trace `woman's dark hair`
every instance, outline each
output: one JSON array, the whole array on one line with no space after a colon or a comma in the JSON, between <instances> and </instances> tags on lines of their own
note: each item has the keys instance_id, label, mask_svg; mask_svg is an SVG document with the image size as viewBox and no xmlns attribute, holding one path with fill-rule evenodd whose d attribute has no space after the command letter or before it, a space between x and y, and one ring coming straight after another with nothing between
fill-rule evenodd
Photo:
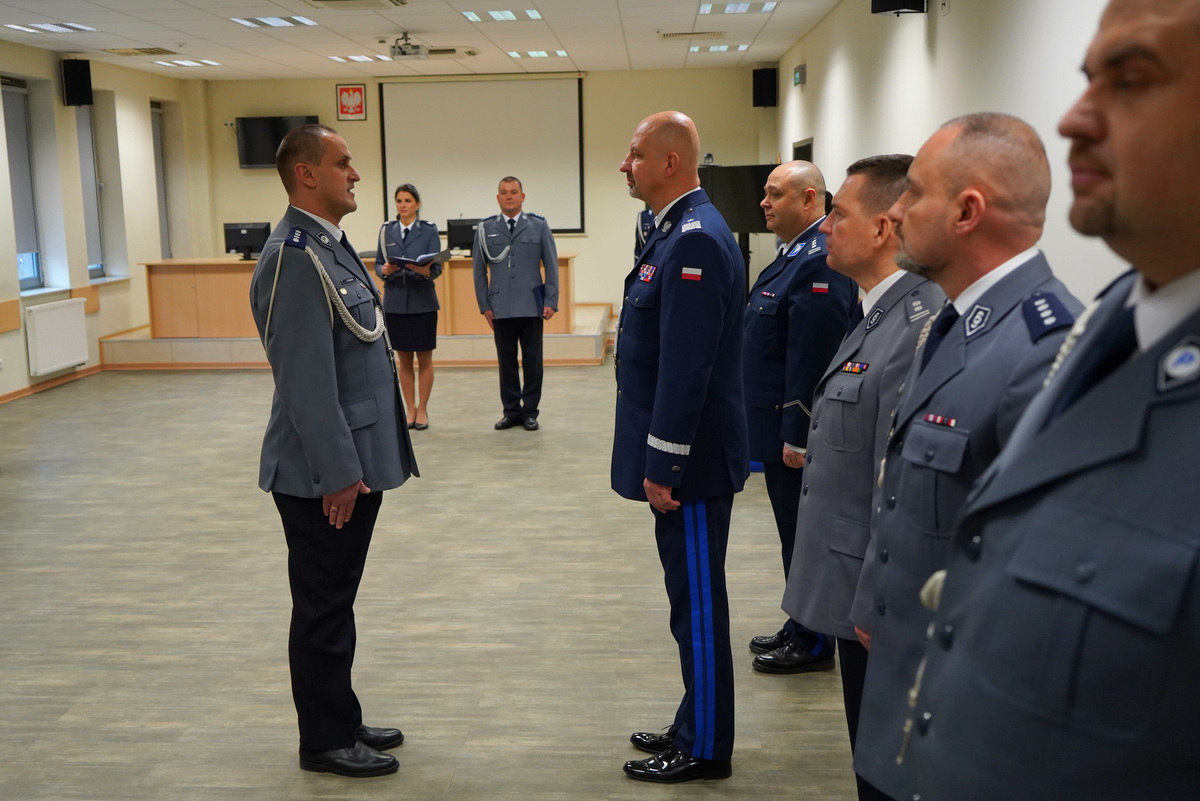
<instances>
[{"instance_id":1,"label":"woman's dark hair","mask_svg":"<svg viewBox=\"0 0 1200 801\"><path fill-rule=\"evenodd\" d=\"M405 192L411 195L419 205L421 201L420 195L415 186L409 183L405 183L398 186L393 193L393 199L401 192ZM400 219L399 215L397 215L396 219Z\"/></svg>"}]
</instances>

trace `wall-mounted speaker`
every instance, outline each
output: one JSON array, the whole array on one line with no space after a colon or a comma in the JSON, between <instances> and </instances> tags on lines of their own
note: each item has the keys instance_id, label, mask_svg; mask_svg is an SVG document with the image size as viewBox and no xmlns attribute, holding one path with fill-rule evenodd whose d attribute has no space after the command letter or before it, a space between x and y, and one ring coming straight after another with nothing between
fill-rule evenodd
<instances>
[{"instance_id":1,"label":"wall-mounted speaker","mask_svg":"<svg viewBox=\"0 0 1200 801\"><path fill-rule=\"evenodd\" d=\"M64 106L85 106L93 104L93 96L90 72L90 61L79 59L67 59L60 62L62 81Z\"/></svg>"},{"instance_id":2,"label":"wall-mounted speaker","mask_svg":"<svg viewBox=\"0 0 1200 801\"><path fill-rule=\"evenodd\" d=\"M927 8L927 4L926 0L872 0L872 9L871 13L875 14L890 13L894 13L898 15L902 13L926 13Z\"/></svg>"},{"instance_id":3,"label":"wall-mounted speaker","mask_svg":"<svg viewBox=\"0 0 1200 801\"><path fill-rule=\"evenodd\" d=\"M753 107L776 107L778 94L777 68L762 68L753 70Z\"/></svg>"}]
</instances>

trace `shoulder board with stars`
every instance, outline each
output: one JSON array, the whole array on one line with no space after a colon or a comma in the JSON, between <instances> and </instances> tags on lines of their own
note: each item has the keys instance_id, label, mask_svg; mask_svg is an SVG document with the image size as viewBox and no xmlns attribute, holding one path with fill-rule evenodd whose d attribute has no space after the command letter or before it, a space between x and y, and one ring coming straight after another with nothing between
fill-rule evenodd
<instances>
[{"instance_id":1,"label":"shoulder board with stars","mask_svg":"<svg viewBox=\"0 0 1200 801\"><path fill-rule=\"evenodd\" d=\"M909 312L908 319L910 324L924 318L929 316L932 312L929 308L924 305L923 300L919 297L913 297L909 302ZM914 291L913 295L918 294Z\"/></svg>"},{"instance_id":2,"label":"shoulder board with stars","mask_svg":"<svg viewBox=\"0 0 1200 801\"><path fill-rule=\"evenodd\" d=\"M691 220L681 225L681 232L685 232L698 229L702 229L702 224L700 220Z\"/></svg>"},{"instance_id":3,"label":"shoulder board with stars","mask_svg":"<svg viewBox=\"0 0 1200 801\"><path fill-rule=\"evenodd\" d=\"M298 226L292 228L285 240L285 245L302 249L306 247L307 243L307 232L302 228Z\"/></svg>"},{"instance_id":4,"label":"shoulder board with stars","mask_svg":"<svg viewBox=\"0 0 1200 801\"><path fill-rule=\"evenodd\" d=\"M1046 292L1039 292L1033 294L1023 302L1022 309L1024 317L1032 342L1036 342L1049 333L1073 326L1075 317L1055 294Z\"/></svg>"}]
</instances>

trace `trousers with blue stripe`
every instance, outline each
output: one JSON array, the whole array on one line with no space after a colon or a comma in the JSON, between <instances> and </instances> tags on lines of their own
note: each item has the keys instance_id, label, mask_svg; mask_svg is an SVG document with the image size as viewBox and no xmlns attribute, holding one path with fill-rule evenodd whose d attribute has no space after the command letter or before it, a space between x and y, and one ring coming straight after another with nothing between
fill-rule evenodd
<instances>
[{"instance_id":1,"label":"trousers with blue stripe","mask_svg":"<svg viewBox=\"0 0 1200 801\"><path fill-rule=\"evenodd\" d=\"M674 720L677 731L674 746L695 759L728 760L732 754L734 735L734 685L725 566L733 494L697 500L683 501L680 508L665 514L654 510L656 538L670 606L670 628L678 645L685 693Z\"/></svg>"}]
</instances>

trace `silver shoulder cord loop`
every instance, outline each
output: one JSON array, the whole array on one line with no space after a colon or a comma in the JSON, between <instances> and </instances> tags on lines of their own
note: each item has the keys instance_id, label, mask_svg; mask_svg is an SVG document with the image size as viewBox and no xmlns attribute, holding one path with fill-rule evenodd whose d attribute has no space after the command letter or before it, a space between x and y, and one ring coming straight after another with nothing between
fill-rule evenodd
<instances>
[{"instance_id":1,"label":"silver shoulder cord loop","mask_svg":"<svg viewBox=\"0 0 1200 801\"><path fill-rule=\"evenodd\" d=\"M379 305L374 303L376 320L374 328L369 330L355 320L342 300L326 270L313 250L306 245L305 251L310 257L321 279L329 306L330 324L332 328L335 309L349 331L357 338L364 342L374 342L384 335L385 331L384 315ZM284 247L280 246L266 322L264 326L263 343L265 348L270 324L277 285L281 269Z\"/></svg>"},{"instance_id":2,"label":"silver shoulder cord loop","mask_svg":"<svg viewBox=\"0 0 1200 801\"><path fill-rule=\"evenodd\" d=\"M487 247L486 240L484 233L484 221L481 221L476 227L476 238L480 245L481 250L489 263L497 264L504 260L508 255L511 249L511 241L498 255L493 256Z\"/></svg>"},{"instance_id":3,"label":"silver shoulder cord loop","mask_svg":"<svg viewBox=\"0 0 1200 801\"><path fill-rule=\"evenodd\" d=\"M1101 302L1098 298L1081 312L1074 325L1063 342L1043 383L1043 388L1049 385L1068 355L1072 352L1077 341L1087 327L1091 317L1099 306Z\"/></svg>"}]
</instances>

